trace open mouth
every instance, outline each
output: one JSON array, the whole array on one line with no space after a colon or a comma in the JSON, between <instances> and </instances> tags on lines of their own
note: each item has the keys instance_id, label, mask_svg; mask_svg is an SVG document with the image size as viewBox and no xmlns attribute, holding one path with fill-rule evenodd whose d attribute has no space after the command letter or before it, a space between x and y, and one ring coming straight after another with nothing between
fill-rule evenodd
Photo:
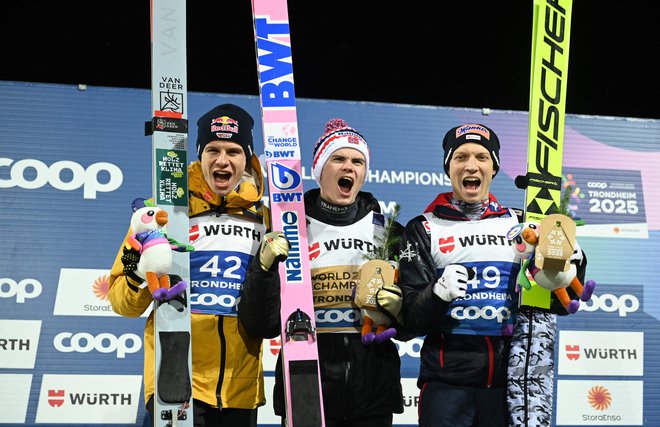
<instances>
[{"instance_id":1,"label":"open mouth","mask_svg":"<svg viewBox=\"0 0 660 427\"><path fill-rule=\"evenodd\" d=\"M348 177L343 177L338 180L338 184L341 192L344 193L350 193L354 184L354 182L352 178Z\"/></svg>"},{"instance_id":2,"label":"open mouth","mask_svg":"<svg viewBox=\"0 0 660 427\"><path fill-rule=\"evenodd\" d=\"M469 177L471 178L465 178L462 182L463 186L468 190L472 190L474 191L478 190L481 184L481 180L480 179L473 177Z\"/></svg>"},{"instance_id":3,"label":"open mouth","mask_svg":"<svg viewBox=\"0 0 660 427\"><path fill-rule=\"evenodd\" d=\"M222 171L215 171L213 174L214 180L219 184L226 184L231 178L231 173Z\"/></svg>"}]
</instances>

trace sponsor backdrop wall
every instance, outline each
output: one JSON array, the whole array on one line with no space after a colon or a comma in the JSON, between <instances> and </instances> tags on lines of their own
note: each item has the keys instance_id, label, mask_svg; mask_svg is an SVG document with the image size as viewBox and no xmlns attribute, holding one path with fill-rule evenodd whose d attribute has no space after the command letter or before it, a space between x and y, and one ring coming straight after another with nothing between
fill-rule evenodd
<instances>
[{"instance_id":1,"label":"sponsor backdrop wall","mask_svg":"<svg viewBox=\"0 0 660 427\"><path fill-rule=\"evenodd\" d=\"M150 118L150 93L146 90L0 82L0 377L0 424L55 425L93 424L144 425L147 421L142 398L142 331L145 318L124 318L114 315L106 298L108 272L130 220L132 199L150 195L150 138L144 136L144 122ZM564 164L565 182L572 184L571 209L588 224L577 229L580 242L588 255L588 277L598 282L594 296L579 312L559 320L554 420L556 425L660 425L660 407L654 403L660 390L660 354L656 351L660 337L660 294L655 269L660 253L660 120L568 115L566 122ZM373 155L366 190L375 193L387 213L399 202L402 207L400 219L404 223L423 210L437 193L451 190L441 166L441 139L447 129L463 122L480 122L494 129L500 136L502 168L491 189L505 205L522 207L524 194L513 185L514 178L526 170L527 112L466 109L300 99L297 104L306 189L316 185L310 174L311 151L328 118L341 117L367 137ZM421 338L400 344L406 412L395 417L396 425L416 425L417 388L415 383ZM231 101L242 105L260 122L258 97L191 93L187 104L193 136L197 117L215 105ZM265 341L268 400L279 340ZM280 425L269 405L259 410L260 425ZM255 130L256 151L263 152L259 125Z\"/></svg>"}]
</instances>

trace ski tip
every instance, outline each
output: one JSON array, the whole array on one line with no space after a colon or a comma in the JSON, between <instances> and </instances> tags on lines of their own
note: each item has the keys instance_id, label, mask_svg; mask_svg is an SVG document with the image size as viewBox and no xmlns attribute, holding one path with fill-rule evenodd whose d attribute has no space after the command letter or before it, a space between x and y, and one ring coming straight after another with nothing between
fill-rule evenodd
<instances>
[{"instance_id":1,"label":"ski tip","mask_svg":"<svg viewBox=\"0 0 660 427\"><path fill-rule=\"evenodd\" d=\"M529 179L527 175L520 175L516 177L514 182L515 182L516 187L520 189L525 189L527 188L529 183Z\"/></svg>"}]
</instances>

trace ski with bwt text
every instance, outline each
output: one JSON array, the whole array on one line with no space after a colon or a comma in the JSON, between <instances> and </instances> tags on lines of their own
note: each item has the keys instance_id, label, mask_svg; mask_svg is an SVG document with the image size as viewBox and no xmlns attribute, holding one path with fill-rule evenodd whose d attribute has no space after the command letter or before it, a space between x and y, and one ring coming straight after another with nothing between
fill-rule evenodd
<instances>
[{"instance_id":1,"label":"ski with bwt text","mask_svg":"<svg viewBox=\"0 0 660 427\"><path fill-rule=\"evenodd\" d=\"M562 171L567 81L572 0L562 0L555 2L533 0L533 25L531 54L530 98L527 168L525 176L518 176L515 181L517 187L525 190L525 204L524 221L539 223L546 217L559 212L562 198ZM551 307L551 292L531 280L531 289L520 289L520 309L514 334L508 376L509 407L513 424L523 426L550 425L552 418L552 404L554 385L554 362L552 354L548 357L538 354L543 360L536 364L531 363L532 347L540 345L544 351L552 351L556 340L556 315L545 310ZM532 401L541 398L542 403Z\"/></svg>"},{"instance_id":2,"label":"ski with bwt text","mask_svg":"<svg viewBox=\"0 0 660 427\"><path fill-rule=\"evenodd\" d=\"M281 282L281 348L285 388L286 415L285 419L287 427L315 427L324 426L322 395L316 338L316 332L302 183L300 151L295 99L290 33L286 0L252 0L259 81L265 156L273 230L283 232L291 246L288 258L279 267Z\"/></svg>"},{"instance_id":3,"label":"ski with bwt text","mask_svg":"<svg viewBox=\"0 0 660 427\"><path fill-rule=\"evenodd\" d=\"M157 207L168 212L167 237L180 242L189 242L187 148L188 144L186 50L186 0L151 0L151 48L152 120L146 123L145 133L152 136L152 184L153 199ZM154 423L155 427L174 426L192 427L193 423L192 408L191 362L190 289L186 284L185 290L172 299L154 300L155 389L154 402ZM187 252L173 254L170 278L175 274L188 284L190 280L189 256Z\"/></svg>"}]
</instances>

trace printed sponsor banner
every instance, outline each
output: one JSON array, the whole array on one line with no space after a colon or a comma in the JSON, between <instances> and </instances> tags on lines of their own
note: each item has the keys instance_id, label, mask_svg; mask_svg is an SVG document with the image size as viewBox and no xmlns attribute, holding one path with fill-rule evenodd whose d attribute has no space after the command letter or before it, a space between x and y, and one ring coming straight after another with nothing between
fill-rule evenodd
<instances>
[{"instance_id":1,"label":"printed sponsor banner","mask_svg":"<svg viewBox=\"0 0 660 427\"><path fill-rule=\"evenodd\" d=\"M274 372L275 370L279 352L281 348L281 343L280 336L272 339L265 339L263 342L263 364L265 372Z\"/></svg>"},{"instance_id":2,"label":"printed sponsor banner","mask_svg":"<svg viewBox=\"0 0 660 427\"><path fill-rule=\"evenodd\" d=\"M404 412L401 414L394 414L394 425L418 425L418 406L419 390L416 384L416 378L402 378L401 381L403 391L404 403Z\"/></svg>"},{"instance_id":3,"label":"printed sponsor banner","mask_svg":"<svg viewBox=\"0 0 660 427\"><path fill-rule=\"evenodd\" d=\"M569 380L559 380L557 388L557 400L556 425L643 425L643 381L606 381L594 379L585 381Z\"/></svg>"},{"instance_id":4,"label":"printed sponsor banner","mask_svg":"<svg viewBox=\"0 0 660 427\"><path fill-rule=\"evenodd\" d=\"M70 425L75 423L94 424L120 423L132 424L136 422L137 412L139 406L142 381L140 375L58 375L44 374L42 381L36 416L36 423L65 423Z\"/></svg>"},{"instance_id":5,"label":"printed sponsor banner","mask_svg":"<svg viewBox=\"0 0 660 427\"><path fill-rule=\"evenodd\" d=\"M0 368L7 369L34 369L38 347L42 321L40 320L0 320Z\"/></svg>"},{"instance_id":6,"label":"printed sponsor banner","mask_svg":"<svg viewBox=\"0 0 660 427\"><path fill-rule=\"evenodd\" d=\"M0 402L2 402L0 413L0 423L15 423L20 424L25 423L27 409L28 407L30 390L33 374L0 374Z\"/></svg>"},{"instance_id":7,"label":"printed sponsor banner","mask_svg":"<svg viewBox=\"0 0 660 427\"><path fill-rule=\"evenodd\" d=\"M264 388L266 391L266 399L270 403L258 409L258 417L257 421L259 426L269 425L276 426L281 426L281 417L275 415L272 403L272 392L274 385L275 380L273 376L269 376L264 378Z\"/></svg>"},{"instance_id":8,"label":"printed sponsor banner","mask_svg":"<svg viewBox=\"0 0 660 427\"><path fill-rule=\"evenodd\" d=\"M569 331L559 330L558 359L558 375L565 375L631 376L642 376L644 372L644 332L586 331Z\"/></svg>"},{"instance_id":9,"label":"printed sponsor banner","mask_svg":"<svg viewBox=\"0 0 660 427\"><path fill-rule=\"evenodd\" d=\"M641 306L639 298L631 291L631 293L606 293L594 292L589 301L580 303L579 311L594 312L601 314L605 313L609 314L611 313L618 317L624 318L641 311ZM595 288L598 291L603 291L607 288L603 286Z\"/></svg>"},{"instance_id":10,"label":"printed sponsor banner","mask_svg":"<svg viewBox=\"0 0 660 427\"><path fill-rule=\"evenodd\" d=\"M646 217L642 183L640 171L628 170L594 169L582 169L572 168L565 171L565 185L569 185L573 188L569 198L569 207L573 214L586 222L576 229L579 236L634 238L648 238L648 227Z\"/></svg>"},{"instance_id":11,"label":"printed sponsor banner","mask_svg":"<svg viewBox=\"0 0 660 427\"><path fill-rule=\"evenodd\" d=\"M107 296L109 284L109 270L93 269L84 269L62 268L60 272L56 298L53 313L55 315L84 316L108 316L121 317L113 311ZM141 317L147 317L151 311L150 307Z\"/></svg>"},{"instance_id":12,"label":"printed sponsor banner","mask_svg":"<svg viewBox=\"0 0 660 427\"><path fill-rule=\"evenodd\" d=\"M5 301L12 303L24 304L30 300L38 298L43 293L43 286L38 280L30 278L17 281L10 278L0 278L0 302Z\"/></svg>"}]
</instances>

